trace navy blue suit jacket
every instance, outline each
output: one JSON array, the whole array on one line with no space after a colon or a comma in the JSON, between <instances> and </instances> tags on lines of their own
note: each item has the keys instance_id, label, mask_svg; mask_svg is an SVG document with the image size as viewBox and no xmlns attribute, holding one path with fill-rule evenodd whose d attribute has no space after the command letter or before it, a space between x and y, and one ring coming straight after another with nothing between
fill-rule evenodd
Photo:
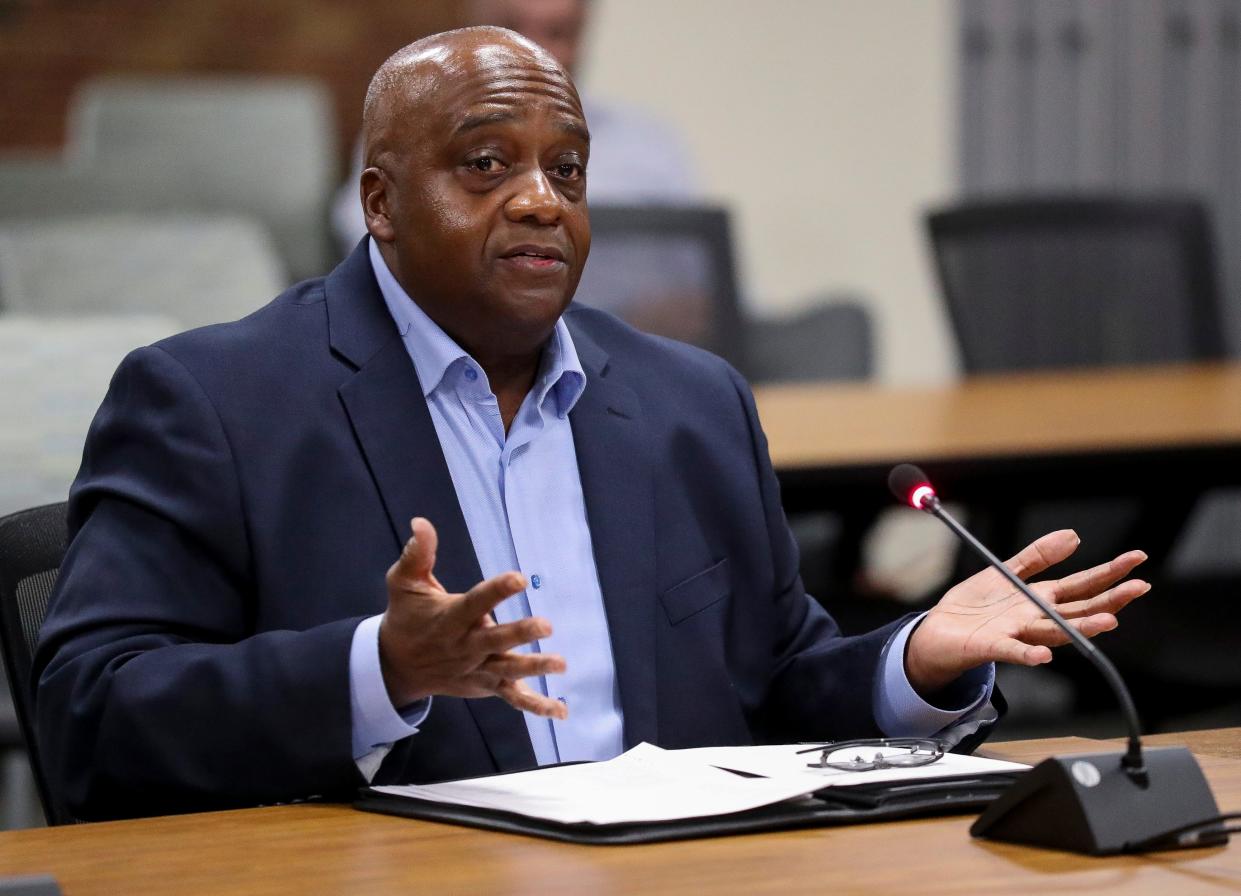
<instances>
[{"instance_id":1,"label":"navy blue suit jacket","mask_svg":"<svg viewBox=\"0 0 1241 896\"><path fill-rule=\"evenodd\" d=\"M98 818L270 803L320 795L345 799L363 782L352 758L347 654L358 621L386 607L384 573L399 553L412 515L427 516L439 529L437 576L450 591L464 591L481 579L479 567L417 376L378 290L363 246L326 278L302 283L242 321L195 330L132 353L119 368L90 432L81 471L70 496L70 545L35 658L39 736L54 789L80 817ZM627 746L646 741L673 747L875 735L871 688L890 626L862 637L842 637L828 615L805 593L749 388L725 362L694 348L639 333L602 312L574 307L565 314L589 382L570 417L615 660ZM375 781L421 782L525 768L535 762L522 717L498 699L437 699L419 734L395 745Z\"/></svg>"}]
</instances>

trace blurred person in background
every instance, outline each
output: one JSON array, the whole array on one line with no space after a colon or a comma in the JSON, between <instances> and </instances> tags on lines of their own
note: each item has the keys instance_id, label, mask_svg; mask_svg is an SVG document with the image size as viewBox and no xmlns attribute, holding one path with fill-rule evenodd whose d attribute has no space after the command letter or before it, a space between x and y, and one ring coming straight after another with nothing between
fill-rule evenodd
<instances>
[{"instance_id":1,"label":"blurred person in background","mask_svg":"<svg viewBox=\"0 0 1241 896\"><path fill-rule=\"evenodd\" d=\"M592 203L686 203L699 198L699 187L691 171L690 163L675 130L640 110L584 94L581 99L592 137L588 194ZM496 25L516 31L549 51L576 79L579 75L590 0L475 0L470 5L470 24ZM366 232L359 192L362 164L360 143L355 149L351 173L339 190L333 203L332 224L342 257L350 252ZM601 297L595 304L609 305L615 312L617 302Z\"/></svg>"}]
</instances>

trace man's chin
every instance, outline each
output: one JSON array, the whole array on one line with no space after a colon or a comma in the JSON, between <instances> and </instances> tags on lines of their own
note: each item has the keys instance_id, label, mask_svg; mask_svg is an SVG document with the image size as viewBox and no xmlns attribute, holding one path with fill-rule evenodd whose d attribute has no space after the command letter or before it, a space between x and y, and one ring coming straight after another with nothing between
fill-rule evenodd
<instances>
[{"instance_id":1,"label":"man's chin","mask_svg":"<svg viewBox=\"0 0 1241 896\"><path fill-rule=\"evenodd\" d=\"M554 289L516 289L508 290L503 300L503 309L499 316L509 319L514 327L537 330L542 327L550 332L571 301L572 291L561 287Z\"/></svg>"},{"instance_id":2,"label":"man's chin","mask_svg":"<svg viewBox=\"0 0 1241 896\"><path fill-rule=\"evenodd\" d=\"M496 348L503 348L505 354L540 351L552 333L569 300L563 296L508 294L502 302L491 306L484 319L477 322L485 327L487 342Z\"/></svg>"}]
</instances>

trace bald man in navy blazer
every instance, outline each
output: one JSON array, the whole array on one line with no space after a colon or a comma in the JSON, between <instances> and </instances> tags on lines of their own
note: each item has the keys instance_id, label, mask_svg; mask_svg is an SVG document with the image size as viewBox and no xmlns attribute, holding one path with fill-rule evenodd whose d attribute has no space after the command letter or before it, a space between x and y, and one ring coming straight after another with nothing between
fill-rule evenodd
<instances>
[{"instance_id":1,"label":"bald man in navy blazer","mask_svg":"<svg viewBox=\"0 0 1241 896\"><path fill-rule=\"evenodd\" d=\"M414 43L384 64L367 95L367 166L359 188L371 235L330 276L298 285L244 320L189 332L135 352L122 363L93 425L69 506L72 539L35 657L39 742L55 792L79 818L101 818L262 804L320 796L345 800L366 782L422 782L520 769L555 758L600 758L646 740L667 748L892 734L890 670L954 721L977 714L989 697L991 661L1044 662L1057 638L1022 602L1006 602L1000 578L981 575L952 590L928 616L848 638L805 592L750 390L734 370L707 352L637 332L604 313L569 305L590 245L584 186L590 140L571 81L539 47L502 29L466 29ZM539 439L559 431L561 455L539 472L579 493L584 516L558 512L496 533L468 493L495 473L444 433L479 419L498 428L497 450L524 425ZM1140 554L1044 586L1088 635L1115 625L1114 613L1146 588L1128 577ZM589 545L560 610L537 614L539 581L526 570L508 572L482 542L496 535L500 546L530 538ZM462 351L446 369L487 382L477 409L423 381L416 332ZM573 732L576 707L555 699L555 681L600 658L593 731ZM1026 575L1072 553L1075 535L1047 535L1013 562ZM398 734L358 745L358 728L377 687ZM578 617L598 638L585 656L539 648ZM565 367L551 392L539 391L553 345Z\"/></svg>"}]
</instances>

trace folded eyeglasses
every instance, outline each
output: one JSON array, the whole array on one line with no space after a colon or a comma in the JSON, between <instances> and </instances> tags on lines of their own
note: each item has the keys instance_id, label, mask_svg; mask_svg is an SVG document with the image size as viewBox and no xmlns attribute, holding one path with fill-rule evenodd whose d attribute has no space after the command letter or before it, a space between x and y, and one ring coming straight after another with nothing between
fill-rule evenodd
<instances>
[{"instance_id":1,"label":"folded eyeglasses","mask_svg":"<svg viewBox=\"0 0 1241 896\"><path fill-rule=\"evenodd\" d=\"M877 739L859 739L825 743L797 752L801 754L820 752L819 761L807 763L810 768L828 768L846 771L865 771L885 769L911 768L930 764L942 758L945 752L943 744L937 740L925 738L881 738Z\"/></svg>"}]
</instances>

